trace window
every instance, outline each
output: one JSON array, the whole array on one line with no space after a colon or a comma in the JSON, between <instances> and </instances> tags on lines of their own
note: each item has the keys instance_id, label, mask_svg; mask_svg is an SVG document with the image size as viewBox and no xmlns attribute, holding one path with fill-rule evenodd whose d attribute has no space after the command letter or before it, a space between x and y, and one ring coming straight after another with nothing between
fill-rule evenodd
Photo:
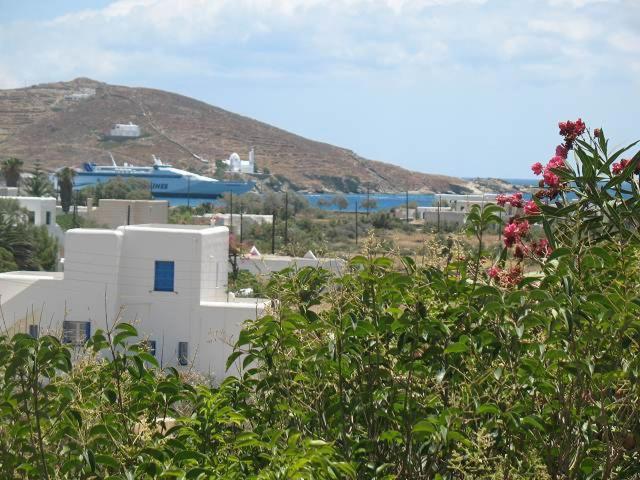
<instances>
[{"instance_id":1,"label":"window","mask_svg":"<svg viewBox=\"0 0 640 480\"><path fill-rule=\"evenodd\" d=\"M33 224L35 224L35 212L31 211L29 211L27 215L28 215L28 223Z\"/></svg>"},{"instance_id":2,"label":"window","mask_svg":"<svg viewBox=\"0 0 640 480\"><path fill-rule=\"evenodd\" d=\"M91 326L90 322L72 321L63 321L63 343L70 344L77 346L83 345L87 341L89 340L91 333Z\"/></svg>"},{"instance_id":3,"label":"window","mask_svg":"<svg viewBox=\"0 0 640 480\"><path fill-rule=\"evenodd\" d=\"M179 342L178 347L178 361L180 365L184 366L188 364L188 342Z\"/></svg>"},{"instance_id":4,"label":"window","mask_svg":"<svg viewBox=\"0 0 640 480\"><path fill-rule=\"evenodd\" d=\"M46 225L50 225L51 223L51 213L50 211L46 211L46 221L45 219Z\"/></svg>"},{"instance_id":5,"label":"window","mask_svg":"<svg viewBox=\"0 0 640 480\"><path fill-rule=\"evenodd\" d=\"M174 261L155 261L155 271L154 290L157 291L174 292Z\"/></svg>"},{"instance_id":6,"label":"window","mask_svg":"<svg viewBox=\"0 0 640 480\"><path fill-rule=\"evenodd\" d=\"M155 357L156 355L156 341L154 340L150 340L146 343L148 343L148 347L149 353Z\"/></svg>"},{"instance_id":7,"label":"window","mask_svg":"<svg viewBox=\"0 0 640 480\"><path fill-rule=\"evenodd\" d=\"M31 325L29 325L29 335L34 338L38 338L39 336L39 325L33 324Z\"/></svg>"}]
</instances>

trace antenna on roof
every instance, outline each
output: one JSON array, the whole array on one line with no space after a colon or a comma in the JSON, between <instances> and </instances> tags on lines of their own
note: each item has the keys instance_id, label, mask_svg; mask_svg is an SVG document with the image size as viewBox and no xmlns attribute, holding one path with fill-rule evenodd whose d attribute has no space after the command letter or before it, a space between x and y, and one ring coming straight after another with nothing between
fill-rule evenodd
<instances>
[{"instance_id":1,"label":"antenna on roof","mask_svg":"<svg viewBox=\"0 0 640 480\"><path fill-rule=\"evenodd\" d=\"M161 166L163 165L162 161L153 154L152 155L153 161L155 166Z\"/></svg>"},{"instance_id":2,"label":"antenna on roof","mask_svg":"<svg viewBox=\"0 0 640 480\"><path fill-rule=\"evenodd\" d=\"M112 162L112 164L114 167L118 167L117 166L116 162L112 154L110 153L112 152L108 152L109 155Z\"/></svg>"}]
</instances>

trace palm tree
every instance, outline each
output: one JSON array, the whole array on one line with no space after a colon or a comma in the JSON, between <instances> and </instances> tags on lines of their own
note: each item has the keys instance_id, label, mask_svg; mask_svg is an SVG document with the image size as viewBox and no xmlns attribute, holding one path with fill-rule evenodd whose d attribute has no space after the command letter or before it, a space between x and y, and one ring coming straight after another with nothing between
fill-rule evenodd
<instances>
[{"instance_id":1,"label":"palm tree","mask_svg":"<svg viewBox=\"0 0 640 480\"><path fill-rule=\"evenodd\" d=\"M34 169L33 175L25 181L25 188L26 192L29 196L38 197L50 196L54 194L54 188L46 173L41 167L40 163L36 162Z\"/></svg>"},{"instance_id":2,"label":"palm tree","mask_svg":"<svg viewBox=\"0 0 640 480\"><path fill-rule=\"evenodd\" d=\"M64 213L68 213L72 203L73 187L73 183L76 171L68 167L65 167L58 171L57 174L58 184L62 209Z\"/></svg>"},{"instance_id":3,"label":"palm tree","mask_svg":"<svg viewBox=\"0 0 640 480\"><path fill-rule=\"evenodd\" d=\"M15 157L11 157L4 160L0 168L3 176L5 179L7 187L17 187L20 179L20 175L22 171L23 161Z\"/></svg>"}]
</instances>

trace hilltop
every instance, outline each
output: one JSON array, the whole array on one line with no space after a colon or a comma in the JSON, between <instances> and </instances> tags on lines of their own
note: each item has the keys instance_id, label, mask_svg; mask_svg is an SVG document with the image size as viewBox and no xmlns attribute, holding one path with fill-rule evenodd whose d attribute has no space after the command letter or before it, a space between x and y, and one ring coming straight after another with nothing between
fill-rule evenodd
<instances>
[{"instance_id":1,"label":"hilltop","mask_svg":"<svg viewBox=\"0 0 640 480\"><path fill-rule=\"evenodd\" d=\"M72 81L36 85L21 89L0 90L0 158L15 156L24 160L28 167L38 160L49 171L61 166L78 165L86 161L108 163L110 152L119 164L125 162L136 165L150 164L152 154L178 167L209 174L215 159L224 159L236 151L245 159L251 146L255 148L258 169L267 168L276 187L283 182L298 190L319 191L362 191L369 187L373 191L412 191L469 193L473 187L466 181L453 177L413 172L390 164L365 159L347 149L307 139L259 121L233 113L185 96L149 88L135 88L111 85L86 78L79 78ZM109 141L102 137L112 124L129 122L139 125L143 133L141 138L124 141ZM198 157L210 160L209 164L202 163Z\"/></svg>"}]
</instances>

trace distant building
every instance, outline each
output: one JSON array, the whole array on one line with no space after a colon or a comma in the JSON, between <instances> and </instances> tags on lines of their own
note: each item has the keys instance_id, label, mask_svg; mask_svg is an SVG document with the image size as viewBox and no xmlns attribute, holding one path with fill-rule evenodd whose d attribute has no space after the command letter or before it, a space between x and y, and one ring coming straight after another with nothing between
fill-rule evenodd
<instances>
[{"instance_id":1,"label":"distant building","mask_svg":"<svg viewBox=\"0 0 640 480\"><path fill-rule=\"evenodd\" d=\"M10 333L22 332L49 333L60 336L63 342L81 346L98 328L104 329L116 320L137 326L141 340L146 340L151 353L162 365L195 370L219 380L227 376L226 362L244 320L257 318L264 311L265 301L258 299L236 299L227 290L229 232L227 228L183 225L140 225L120 227L116 230L92 229L70 229L66 235L64 273L36 272L13 272L0 274L0 304ZM233 366L228 374L237 374Z\"/></svg>"},{"instance_id":2,"label":"distant building","mask_svg":"<svg viewBox=\"0 0 640 480\"><path fill-rule=\"evenodd\" d=\"M20 206L28 211L28 222L37 226L45 226L51 236L55 237L62 246L64 239L64 233L56 222L56 199L52 197L32 197L10 196L0 196L0 199L9 199L17 201Z\"/></svg>"},{"instance_id":3,"label":"distant building","mask_svg":"<svg viewBox=\"0 0 640 480\"><path fill-rule=\"evenodd\" d=\"M74 92L70 94L64 95L64 100L74 101L78 101L85 100L95 95L95 89L87 88L80 91Z\"/></svg>"},{"instance_id":4,"label":"distant building","mask_svg":"<svg viewBox=\"0 0 640 480\"><path fill-rule=\"evenodd\" d=\"M338 258L318 258L310 251L303 257L296 257L276 255L263 255L254 247L249 254L237 258L238 265L238 269L248 271L255 275L269 276L273 273L289 268L299 269L304 267L323 268L336 275L340 275L344 272L346 265L346 261Z\"/></svg>"},{"instance_id":5,"label":"distant building","mask_svg":"<svg viewBox=\"0 0 640 480\"><path fill-rule=\"evenodd\" d=\"M253 147L249 153L249 157L247 161L241 159L239 155L235 152L230 155L228 159L222 161L228 166L228 170L233 173L255 173L255 155Z\"/></svg>"},{"instance_id":6,"label":"distant building","mask_svg":"<svg viewBox=\"0 0 640 480\"><path fill-rule=\"evenodd\" d=\"M168 214L169 208L168 201L164 200L137 200L115 199L99 199L98 206L94 207L91 199L87 199L87 208L82 216L93 221L98 225L110 228L116 228L123 225L150 224L164 224L168 223Z\"/></svg>"},{"instance_id":7,"label":"distant building","mask_svg":"<svg viewBox=\"0 0 640 480\"><path fill-rule=\"evenodd\" d=\"M137 138L141 136L141 130L139 126L131 123L127 124L113 124L110 130L109 129L108 137L116 139L120 139Z\"/></svg>"}]
</instances>

